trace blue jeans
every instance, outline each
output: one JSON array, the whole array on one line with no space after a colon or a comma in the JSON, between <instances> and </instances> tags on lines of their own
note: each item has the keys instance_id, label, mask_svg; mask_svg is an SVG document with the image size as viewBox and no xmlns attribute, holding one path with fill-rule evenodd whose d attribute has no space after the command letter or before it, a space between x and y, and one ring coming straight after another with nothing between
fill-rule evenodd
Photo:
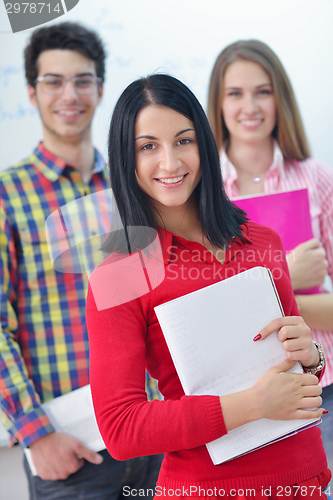
<instances>
[{"instance_id":1,"label":"blue jeans","mask_svg":"<svg viewBox=\"0 0 333 500\"><path fill-rule=\"evenodd\" d=\"M322 407L329 411L330 413L322 417L322 423L318 426L321 430L323 443L326 453L329 466L330 469L333 470L333 384L323 388L322 396L323 402Z\"/></svg>"},{"instance_id":2,"label":"blue jeans","mask_svg":"<svg viewBox=\"0 0 333 500\"><path fill-rule=\"evenodd\" d=\"M50 481L45 481L37 476L32 476L29 466L25 458L24 465L28 479L29 487L30 500L118 500L131 497L130 491L133 489L133 497L137 489L136 496L139 496L139 489L152 490L144 493L146 497L153 498L155 491L155 487L163 455L157 455L142 457L124 461L118 461L112 458L106 449L99 453L105 458L102 464L97 465L86 462L80 470L69 476L66 480Z\"/></svg>"},{"instance_id":3,"label":"blue jeans","mask_svg":"<svg viewBox=\"0 0 333 500\"><path fill-rule=\"evenodd\" d=\"M333 472L333 384L323 388L322 396L323 400L322 408L323 407L331 413L322 416L322 423L318 426L321 430L323 443L327 456L328 466ZM333 488L333 480L331 480L330 485L330 491L332 496ZM328 496L328 500L332 498Z\"/></svg>"}]
</instances>

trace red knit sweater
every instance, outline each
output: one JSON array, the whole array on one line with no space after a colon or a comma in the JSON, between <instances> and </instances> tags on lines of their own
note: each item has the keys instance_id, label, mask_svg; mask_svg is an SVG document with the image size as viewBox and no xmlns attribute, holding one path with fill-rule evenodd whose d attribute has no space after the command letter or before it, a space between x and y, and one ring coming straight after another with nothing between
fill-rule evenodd
<instances>
[{"instance_id":1,"label":"red knit sweater","mask_svg":"<svg viewBox=\"0 0 333 500\"><path fill-rule=\"evenodd\" d=\"M299 483L320 473L327 467L326 459L318 426L234 460L215 466L210 459L205 444L227 433L218 396L185 396L154 311L155 306L214 283L250 268L260 265L271 269L286 316L299 314L293 294L280 237L272 230L249 222L243 231L246 239L242 242L236 239L227 251L223 265L203 246L166 232L162 238L165 278L159 286L145 295L121 305L101 310L97 309L93 292L89 288L86 314L90 345L90 375L94 406L99 427L107 448L115 459L122 460L139 456L161 453L165 454L158 482L159 486L173 489L194 486L205 488L253 488L258 489ZM145 390L145 367L159 382L159 388L164 397L164 401L147 401ZM112 269L113 256L109 256L103 263L104 267L102 289L114 290L116 286ZM127 285L132 286L132 279Z\"/></svg>"}]
</instances>

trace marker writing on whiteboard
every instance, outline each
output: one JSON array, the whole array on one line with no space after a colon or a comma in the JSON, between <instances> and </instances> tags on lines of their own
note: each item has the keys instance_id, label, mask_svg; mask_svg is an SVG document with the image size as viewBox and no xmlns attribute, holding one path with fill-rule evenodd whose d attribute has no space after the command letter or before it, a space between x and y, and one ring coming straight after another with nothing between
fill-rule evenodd
<instances>
[{"instance_id":1,"label":"marker writing on whiteboard","mask_svg":"<svg viewBox=\"0 0 333 500\"><path fill-rule=\"evenodd\" d=\"M13 33L15 33L41 25L53 20L65 14L76 6L79 2L79 0L46 0L46 2L42 2L18 0L11 2L4 0L5 7Z\"/></svg>"}]
</instances>

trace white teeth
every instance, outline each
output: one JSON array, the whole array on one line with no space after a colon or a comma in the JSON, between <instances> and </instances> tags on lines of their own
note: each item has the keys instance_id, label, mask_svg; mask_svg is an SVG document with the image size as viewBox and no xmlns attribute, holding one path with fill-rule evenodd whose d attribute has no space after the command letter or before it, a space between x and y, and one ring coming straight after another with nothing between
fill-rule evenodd
<instances>
[{"instance_id":1,"label":"white teeth","mask_svg":"<svg viewBox=\"0 0 333 500\"><path fill-rule=\"evenodd\" d=\"M262 120L261 119L257 119L255 120L241 120L241 124L242 123L248 126L256 125L260 124Z\"/></svg>"},{"instance_id":2,"label":"white teeth","mask_svg":"<svg viewBox=\"0 0 333 500\"><path fill-rule=\"evenodd\" d=\"M59 111L58 114L62 115L71 116L78 114L78 111Z\"/></svg>"},{"instance_id":3,"label":"white teeth","mask_svg":"<svg viewBox=\"0 0 333 500\"><path fill-rule=\"evenodd\" d=\"M182 175L182 176L174 178L162 179L157 179L160 181L166 184L169 184L178 182L184 178L185 176L186 175Z\"/></svg>"}]
</instances>

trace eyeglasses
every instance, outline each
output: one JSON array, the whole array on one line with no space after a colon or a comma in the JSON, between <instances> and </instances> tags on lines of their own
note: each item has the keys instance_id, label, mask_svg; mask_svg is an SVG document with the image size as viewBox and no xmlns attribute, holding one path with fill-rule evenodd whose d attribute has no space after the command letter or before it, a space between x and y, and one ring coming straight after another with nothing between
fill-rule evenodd
<instances>
[{"instance_id":1,"label":"eyeglasses","mask_svg":"<svg viewBox=\"0 0 333 500\"><path fill-rule=\"evenodd\" d=\"M70 78L66 78L59 76L46 75L36 78L35 82L39 82L41 85L41 89L43 93L51 95L60 95L63 93L65 86L68 81L73 82L74 88L78 95L91 95L95 93L97 89L97 84L102 84L102 78L93 76L78 76Z\"/></svg>"}]
</instances>

